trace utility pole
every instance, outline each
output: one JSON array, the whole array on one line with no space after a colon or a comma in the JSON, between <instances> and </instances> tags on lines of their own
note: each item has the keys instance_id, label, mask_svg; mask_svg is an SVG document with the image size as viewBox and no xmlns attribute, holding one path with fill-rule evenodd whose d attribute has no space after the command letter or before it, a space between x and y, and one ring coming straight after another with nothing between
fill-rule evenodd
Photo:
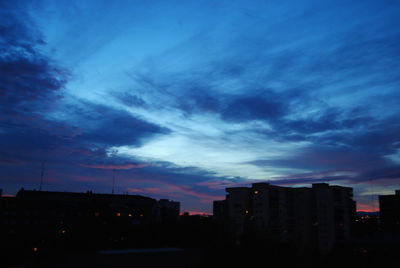
<instances>
[{"instance_id":1,"label":"utility pole","mask_svg":"<svg viewBox=\"0 0 400 268\"><path fill-rule=\"evenodd\" d=\"M116 170L114 168L113 170L113 174L112 189L112 194L114 194L115 182L115 174Z\"/></svg>"},{"instance_id":2,"label":"utility pole","mask_svg":"<svg viewBox=\"0 0 400 268\"><path fill-rule=\"evenodd\" d=\"M44 176L45 168L45 162L47 161L42 161L41 168L41 177L40 182L39 191L42 191L43 180Z\"/></svg>"}]
</instances>

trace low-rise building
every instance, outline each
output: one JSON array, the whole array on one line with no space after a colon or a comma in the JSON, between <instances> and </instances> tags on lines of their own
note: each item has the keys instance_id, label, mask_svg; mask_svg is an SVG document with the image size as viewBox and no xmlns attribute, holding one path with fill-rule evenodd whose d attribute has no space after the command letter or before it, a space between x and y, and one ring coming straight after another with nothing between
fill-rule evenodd
<instances>
[{"instance_id":1,"label":"low-rise building","mask_svg":"<svg viewBox=\"0 0 400 268\"><path fill-rule=\"evenodd\" d=\"M147 241L156 242L162 234L155 232L172 222L177 222L179 215L179 202L175 202L164 199L158 201L152 198L136 195L100 194L89 191L85 193L61 192L26 190L22 189L13 197L0 197L0 235L7 245L15 244L14 247L27 247L31 244L32 248L42 247L53 248L55 243L61 247L80 247L89 249L95 247L121 247L129 245L133 247L146 245Z\"/></svg>"},{"instance_id":2,"label":"low-rise building","mask_svg":"<svg viewBox=\"0 0 400 268\"><path fill-rule=\"evenodd\" d=\"M33 224L37 223L68 222L81 221L86 218L95 217L110 218L119 217L133 219L137 221L144 222L171 219L178 219L179 215L180 203L163 199L158 201L152 198L136 195L132 195L124 194L120 195L116 194L102 194L89 191L85 193L45 191L27 190L22 189L13 197L3 197L2 208L1 214L6 215L16 214L20 223Z\"/></svg>"}]
</instances>

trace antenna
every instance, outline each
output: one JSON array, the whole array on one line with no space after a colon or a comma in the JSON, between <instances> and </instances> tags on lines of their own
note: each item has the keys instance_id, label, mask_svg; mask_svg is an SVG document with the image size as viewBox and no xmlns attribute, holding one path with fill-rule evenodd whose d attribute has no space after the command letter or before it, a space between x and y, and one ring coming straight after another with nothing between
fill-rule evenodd
<instances>
[{"instance_id":1,"label":"antenna","mask_svg":"<svg viewBox=\"0 0 400 268\"><path fill-rule=\"evenodd\" d=\"M42 161L41 168L41 178L40 182L39 191L42 191L43 179L45 170L45 166L46 160L44 161Z\"/></svg>"},{"instance_id":2,"label":"antenna","mask_svg":"<svg viewBox=\"0 0 400 268\"><path fill-rule=\"evenodd\" d=\"M115 180L115 174L116 170L114 168L113 170L113 174L112 189L112 194L114 194Z\"/></svg>"}]
</instances>

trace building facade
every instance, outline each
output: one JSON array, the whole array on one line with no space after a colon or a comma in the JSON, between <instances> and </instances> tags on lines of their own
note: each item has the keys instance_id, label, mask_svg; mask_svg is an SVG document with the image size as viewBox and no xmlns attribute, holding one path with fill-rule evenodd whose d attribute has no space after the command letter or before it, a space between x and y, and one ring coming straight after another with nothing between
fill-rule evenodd
<instances>
[{"instance_id":1,"label":"building facade","mask_svg":"<svg viewBox=\"0 0 400 268\"><path fill-rule=\"evenodd\" d=\"M250 236L260 239L302 247L316 247L321 251L329 251L338 243L350 240L351 228L355 215L355 205L351 188L338 186L333 186L323 183L313 184L311 188L302 187L298 188L283 187L271 185L267 183L256 183L249 187L235 187L226 189L227 193L225 200L214 202L214 216L217 221L224 222L235 242L239 244L243 237Z\"/></svg>"},{"instance_id":2,"label":"building facade","mask_svg":"<svg viewBox=\"0 0 400 268\"><path fill-rule=\"evenodd\" d=\"M38 191L22 190L14 197L0 197L0 235L7 246L13 245L17 247L46 248L54 248L56 243L59 247L81 247L86 249L111 246L120 247L129 246L133 247L146 245L147 241L157 241L156 231L164 225L177 222L179 217L180 203L163 199L158 201L152 198L136 195L99 194L89 191L85 193Z\"/></svg>"},{"instance_id":3,"label":"building facade","mask_svg":"<svg viewBox=\"0 0 400 268\"><path fill-rule=\"evenodd\" d=\"M400 233L400 190L396 190L394 195L379 195L380 218L382 229L387 232L393 232Z\"/></svg>"}]
</instances>

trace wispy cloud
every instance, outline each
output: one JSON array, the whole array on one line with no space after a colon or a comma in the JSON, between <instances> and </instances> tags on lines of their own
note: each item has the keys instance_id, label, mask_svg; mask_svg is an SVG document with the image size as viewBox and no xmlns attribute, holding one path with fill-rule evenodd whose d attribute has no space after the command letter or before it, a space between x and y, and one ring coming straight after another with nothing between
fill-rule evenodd
<instances>
[{"instance_id":1,"label":"wispy cloud","mask_svg":"<svg viewBox=\"0 0 400 268\"><path fill-rule=\"evenodd\" d=\"M102 169L113 169L117 170L120 169L125 170L130 169L141 168L149 166L148 164L107 164L78 164L81 166L89 168Z\"/></svg>"}]
</instances>

